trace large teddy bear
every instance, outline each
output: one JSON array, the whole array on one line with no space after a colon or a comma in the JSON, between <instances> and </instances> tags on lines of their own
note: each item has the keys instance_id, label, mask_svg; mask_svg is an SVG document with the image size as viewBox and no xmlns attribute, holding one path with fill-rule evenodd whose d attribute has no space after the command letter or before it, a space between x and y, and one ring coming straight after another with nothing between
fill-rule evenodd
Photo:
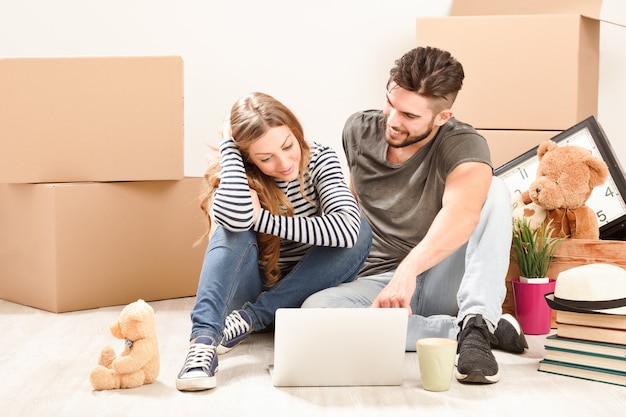
<instances>
[{"instance_id":1,"label":"large teddy bear","mask_svg":"<svg viewBox=\"0 0 626 417\"><path fill-rule=\"evenodd\" d=\"M577 239L599 239L599 226L596 215L586 203L594 188L604 183L608 177L608 166L599 158L595 157L585 148L573 145L559 146L553 141L549 140L540 144L537 151L539 163L535 180L530 185L528 190L513 199L513 217L526 217L530 219L532 225L551 222L555 237L567 237Z\"/></svg>"},{"instance_id":2,"label":"large teddy bear","mask_svg":"<svg viewBox=\"0 0 626 417\"><path fill-rule=\"evenodd\" d=\"M94 390L105 390L123 388L132 388L151 383L157 379L160 368L159 352L156 334L154 309L144 301L140 299L123 308L117 320L111 324L110 329L112 335L117 338L125 340L125 348L118 358L111 347L106 347L101 351L98 364L90 373L89 378Z\"/></svg>"}]
</instances>

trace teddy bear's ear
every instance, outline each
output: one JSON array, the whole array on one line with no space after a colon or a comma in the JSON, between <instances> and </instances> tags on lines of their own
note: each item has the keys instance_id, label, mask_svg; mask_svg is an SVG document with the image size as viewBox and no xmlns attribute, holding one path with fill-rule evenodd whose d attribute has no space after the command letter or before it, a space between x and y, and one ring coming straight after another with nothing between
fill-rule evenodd
<instances>
[{"instance_id":1,"label":"teddy bear's ear","mask_svg":"<svg viewBox=\"0 0 626 417\"><path fill-rule=\"evenodd\" d=\"M585 164L589 167L590 179L589 181L592 188L603 184L607 179L609 174L608 167L605 162L598 158L590 155L584 160Z\"/></svg>"},{"instance_id":2,"label":"teddy bear's ear","mask_svg":"<svg viewBox=\"0 0 626 417\"><path fill-rule=\"evenodd\" d=\"M131 310L125 318L126 321L130 323L132 322L135 323L140 323L144 320L147 315L147 310L142 306L135 306L137 307L132 310Z\"/></svg>"},{"instance_id":3,"label":"teddy bear's ear","mask_svg":"<svg viewBox=\"0 0 626 417\"><path fill-rule=\"evenodd\" d=\"M546 140L539 145L537 151L538 158L540 161L542 157L548 152L553 150L557 148L558 146L554 141L550 140Z\"/></svg>"}]
</instances>

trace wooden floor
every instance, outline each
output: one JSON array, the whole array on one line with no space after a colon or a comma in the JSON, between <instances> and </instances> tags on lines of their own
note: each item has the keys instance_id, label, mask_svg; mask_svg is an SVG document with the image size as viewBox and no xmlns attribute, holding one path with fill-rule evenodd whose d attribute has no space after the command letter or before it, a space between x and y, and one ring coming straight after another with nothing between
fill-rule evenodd
<instances>
[{"instance_id":1,"label":"wooden floor","mask_svg":"<svg viewBox=\"0 0 626 417\"><path fill-rule=\"evenodd\" d=\"M108 324L117 318L122 306L59 314L51 313L0 300L0 415L7 417L49 416L60 417L182 416L235 417L369 416L373 417L434 416L512 416L534 417L545 416L622 416L626 409L626 388L617 386L537 372L537 364L543 353L543 336L528 337L532 348L522 356L495 352L501 367L502 380L497 384L485 386L466 386L454 381L449 392L433 393L422 390L415 353L407 353L403 386L396 387L274 388L267 369L273 358L272 334L253 335L240 346L220 358L217 389L196 393L182 393L175 389L175 377L184 359L190 327L189 312L193 305L193 297L149 303L155 308L161 357L161 373L156 383L135 389L93 392L87 377L102 347L110 345L119 353L123 343L109 335Z\"/></svg>"}]
</instances>

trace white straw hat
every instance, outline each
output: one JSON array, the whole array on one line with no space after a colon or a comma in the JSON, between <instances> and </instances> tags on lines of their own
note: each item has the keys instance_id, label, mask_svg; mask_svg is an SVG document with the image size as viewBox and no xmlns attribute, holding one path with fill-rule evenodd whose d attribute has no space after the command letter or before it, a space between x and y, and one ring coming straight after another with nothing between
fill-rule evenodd
<instances>
[{"instance_id":1,"label":"white straw hat","mask_svg":"<svg viewBox=\"0 0 626 417\"><path fill-rule=\"evenodd\" d=\"M615 265L597 263L575 267L560 273L557 277L554 292L545 295L546 301L551 308L557 310L590 313L600 313L626 315L626 270Z\"/></svg>"}]
</instances>

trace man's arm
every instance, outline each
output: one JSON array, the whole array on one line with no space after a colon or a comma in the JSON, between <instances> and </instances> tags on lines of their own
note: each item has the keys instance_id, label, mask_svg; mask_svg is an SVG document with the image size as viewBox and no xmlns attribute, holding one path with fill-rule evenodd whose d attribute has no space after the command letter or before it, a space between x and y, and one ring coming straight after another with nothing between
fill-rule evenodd
<instances>
[{"instance_id":1,"label":"man's arm","mask_svg":"<svg viewBox=\"0 0 626 417\"><path fill-rule=\"evenodd\" d=\"M486 198L492 180L492 170L490 166L484 163L476 162L467 162L459 165L448 175L442 200L442 207L435 218L423 240L415 246L398 266L392 279L374 301L371 307L398 307L407 308L411 314L410 301L416 287L416 276L436 265L467 242L479 220L480 212Z\"/></svg>"}]
</instances>

